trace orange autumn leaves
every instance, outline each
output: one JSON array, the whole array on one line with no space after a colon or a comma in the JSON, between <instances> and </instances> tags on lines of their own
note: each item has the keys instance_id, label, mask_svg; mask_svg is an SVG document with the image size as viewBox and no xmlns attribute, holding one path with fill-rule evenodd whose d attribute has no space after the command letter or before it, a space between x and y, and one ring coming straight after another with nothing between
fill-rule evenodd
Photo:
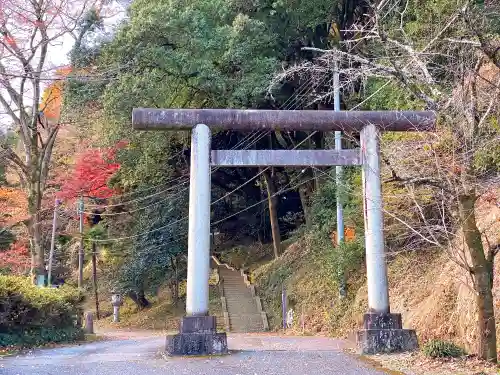
<instances>
[{"instance_id":1,"label":"orange autumn leaves","mask_svg":"<svg viewBox=\"0 0 500 375\"><path fill-rule=\"evenodd\" d=\"M0 189L0 224L1 230L15 226L28 218L27 211L27 200L26 195L22 190L14 188L2 186ZM25 273L29 270L30 264L30 257L28 249L24 241L19 239L9 247L6 251L0 251L0 269L7 270L12 273L19 274Z\"/></svg>"},{"instance_id":2,"label":"orange autumn leaves","mask_svg":"<svg viewBox=\"0 0 500 375\"><path fill-rule=\"evenodd\" d=\"M354 240L355 240L356 237L354 228L346 227L344 230L344 239L346 242L350 242ZM335 248L337 245L337 234L334 230L331 235L331 240Z\"/></svg>"},{"instance_id":3,"label":"orange autumn leaves","mask_svg":"<svg viewBox=\"0 0 500 375\"><path fill-rule=\"evenodd\" d=\"M22 190L14 188L2 186L0 189L0 227L11 227L28 218L27 211L27 199L26 195Z\"/></svg>"},{"instance_id":4,"label":"orange autumn leaves","mask_svg":"<svg viewBox=\"0 0 500 375\"><path fill-rule=\"evenodd\" d=\"M63 90L64 80L72 71L71 67L66 67L56 70L56 78L44 91L41 101L40 106L40 110L44 115L47 120L52 121L58 121L61 116L61 110L63 99Z\"/></svg>"}]
</instances>

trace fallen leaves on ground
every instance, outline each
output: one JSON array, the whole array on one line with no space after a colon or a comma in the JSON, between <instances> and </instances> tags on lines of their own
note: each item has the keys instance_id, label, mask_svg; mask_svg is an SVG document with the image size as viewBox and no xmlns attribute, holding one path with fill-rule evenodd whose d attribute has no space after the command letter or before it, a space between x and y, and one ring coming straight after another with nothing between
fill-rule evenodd
<instances>
[{"instance_id":1,"label":"fallen leaves on ground","mask_svg":"<svg viewBox=\"0 0 500 375\"><path fill-rule=\"evenodd\" d=\"M465 356L460 358L440 359L432 359L423 355L422 353L401 353L403 354L379 355L370 356L370 358L380 363L384 367L399 371L409 375L496 375L500 374L500 367L481 360L474 356Z\"/></svg>"}]
</instances>

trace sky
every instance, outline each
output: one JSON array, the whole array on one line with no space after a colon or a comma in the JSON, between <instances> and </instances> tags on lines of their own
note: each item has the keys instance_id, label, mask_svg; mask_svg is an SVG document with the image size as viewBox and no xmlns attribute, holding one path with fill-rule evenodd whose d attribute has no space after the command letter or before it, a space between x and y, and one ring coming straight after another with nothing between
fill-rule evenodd
<instances>
[{"instance_id":1,"label":"sky","mask_svg":"<svg viewBox=\"0 0 500 375\"><path fill-rule=\"evenodd\" d=\"M106 6L106 13L109 14L104 21L105 33L112 33L117 25L124 19L126 10L132 0L119 0L117 1L112 1L112 3ZM65 35L61 40L61 46L53 46L50 58L50 64L56 66L67 65L69 62L69 54L74 44L74 38L70 35Z\"/></svg>"},{"instance_id":2,"label":"sky","mask_svg":"<svg viewBox=\"0 0 500 375\"><path fill-rule=\"evenodd\" d=\"M75 41L74 37L69 34L64 35L50 45L47 54L47 59L44 69L44 78L51 78L56 76L55 71L59 68L69 65L69 53L70 53ZM109 35L112 34L117 25L123 20L126 14L126 10L132 0L111 0L103 9L108 16L104 19L105 33ZM22 67L16 66L12 59L6 54L0 52L0 59L7 68L10 74L18 75L22 73ZM0 104L0 132L5 132L8 128L12 126L12 120ZM15 78L7 78L9 83L16 89L19 90L19 84L20 80ZM24 97L25 105L29 105L31 92L25 92ZM52 82L49 80L42 81L43 88L47 87ZM0 87L0 92L4 97L8 97L5 89Z\"/></svg>"}]
</instances>

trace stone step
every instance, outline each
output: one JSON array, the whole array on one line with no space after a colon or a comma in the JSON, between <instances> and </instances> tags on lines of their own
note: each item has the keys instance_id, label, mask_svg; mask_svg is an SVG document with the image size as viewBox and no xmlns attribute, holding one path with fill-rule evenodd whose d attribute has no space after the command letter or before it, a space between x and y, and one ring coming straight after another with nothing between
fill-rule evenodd
<instances>
[{"instance_id":1,"label":"stone step","mask_svg":"<svg viewBox=\"0 0 500 375\"><path fill-rule=\"evenodd\" d=\"M226 304L229 317L230 330L233 332L259 332L263 331L263 326L262 317L257 308L257 303L255 299L252 295L251 290L245 283L244 278L239 271L230 270L223 266L218 268L220 277L222 281L224 296L226 300Z\"/></svg>"},{"instance_id":2,"label":"stone step","mask_svg":"<svg viewBox=\"0 0 500 375\"><path fill-rule=\"evenodd\" d=\"M260 314L255 313L253 314L233 314L230 316L230 320L232 320L237 321L235 320L242 321L256 321L261 322L262 320Z\"/></svg>"},{"instance_id":3,"label":"stone step","mask_svg":"<svg viewBox=\"0 0 500 375\"><path fill-rule=\"evenodd\" d=\"M249 290L251 289L244 286L224 286L224 290L225 292L244 293L252 294L253 293Z\"/></svg>"},{"instance_id":4,"label":"stone step","mask_svg":"<svg viewBox=\"0 0 500 375\"><path fill-rule=\"evenodd\" d=\"M257 307L255 303L247 302L249 301L245 301L239 300L241 301L236 301L226 300L226 303L229 308L238 308L238 306L241 306L240 310L248 310L248 307L253 307L252 310L257 310Z\"/></svg>"},{"instance_id":5,"label":"stone step","mask_svg":"<svg viewBox=\"0 0 500 375\"><path fill-rule=\"evenodd\" d=\"M236 315L240 314L243 315L248 315L257 314L260 312L256 311L258 310L252 306L246 306L249 308L243 308L245 309L234 307L228 306L228 313L231 314Z\"/></svg>"},{"instance_id":6,"label":"stone step","mask_svg":"<svg viewBox=\"0 0 500 375\"><path fill-rule=\"evenodd\" d=\"M258 327L240 327L232 326L230 327L232 332L246 333L255 332L262 332L262 328Z\"/></svg>"},{"instance_id":7,"label":"stone step","mask_svg":"<svg viewBox=\"0 0 500 375\"><path fill-rule=\"evenodd\" d=\"M243 320L250 321L255 321L262 322L262 319L260 315L256 313L254 314L234 314L230 316L230 320L234 320L245 321Z\"/></svg>"},{"instance_id":8,"label":"stone step","mask_svg":"<svg viewBox=\"0 0 500 375\"><path fill-rule=\"evenodd\" d=\"M249 304L256 305L255 299L253 297L249 296L240 295L237 297L236 297L233 295L226 295L225 298L226 298L226 302L229 304L233 303L234 304L246 303Z\"/></svg>"},{"instance_id":9,"label":"stone step","mask_svg":"<svg viewBox=\"0 0 500 375\"><path fill-rule=\"evenodd\" d=\"M251 295L251 291L249 288L243 287L224 287L224 291L230 293L238 293L238 294L242 293Z\"/></svg>"},{"instance_id":10,"label":"stone step","mask_svg":"<svg viewBox=\"0 0 500 375\"><path fill-rule=\"evenodd\" d=\"M262 330L258 329L236 329L232 328L231 331L231 332L236 333L245 333L243 334L251 333L255 333L262 332Z\"/></svg>"},{"instance_id":11,"label":"stone step","mask_svg":"<svg viewBox=\"0 0 500 375\"><path fill-rule=\"evenodd\" d=\"M255 309L257 308L256 304L254 300L242 300L244 299L236 300L230 300L226 299L226 303L228 307L233 307L237 308L239 306L244 306L244 309L246 309L250 306L254 307Z\"/></svg>"},{"instance_id":12,"label":"stone step","mask_svg":"<svg viewBox=\"0 0 500 375\"><path fill-rule=\"evenodd\" d=\"M245 330L258 330L262 331L263 329L263 324L258 322L246 322L230 321L230 328L234 329Z\"/></svg>"},{"instance_id":13,"label":"stone step","mask_svg":"<svg viewBox=\"0 0 500 375\"><path fill-rule=\"evenodd\" d=\"M247 315L258 314L258 312L256 309L252 311L244 310L246 311L232 309L228 308L228 312L230 317L233 316L239 316L237 315L243 316Z\"/></svg>"},{"instance_id":14,"label":"stone step","mask_svg":"<svg viewBox=\"0 0 500 375\"><path fill-rule=\"evenodd\" d=\"M248 331L246 332L255 331L263 331L263 327L262 324L258 325L258 324L244 324L232 322L231 324L230 322L230 329L233 330L237 330L241 332L243 332Z\"/></svg>"},{"instance_id":15,"label":"stone step","mask_svg":"<svg viewBox=\"0 0 500 375\"><path fill-rule=\"evenodd\" d=\"M232 285L230 284L239 285L247 285L243 282L245 281L241 278L237 279L224 279L223 277L222 282L223 280L223 285Z\"/></svg>"},{"instance_id":16,"label":"stone step","mask_svg":"<svg viewBox=\"0 0 500 375\"><path fill-rule=\"evenodd\" d=\"M248 300L254 300L254 298L250 292L248 291L224 291L224 297L229 298L236 298Z\"/></svg>"},{"instance_id":17,"label":"stone step","mask_svg":"<svg viewBox=\"0 0 500 375\"><path fill-rule=\"evenodd\" d=\"M224 296L227 298L243 298L251 300L254 298L250 292L246 291L240 291L242 292L234 291L229 291L225 290L224 292Z\"/></svg>"},{"instance_id":18,"label":"stone step","mask_svg":"<svg viewBox=\"0 0 500 375\"><path fill-rule=\"evenodd\" d=\"M247 304L256 306L256 302L254 298L250 296L239 295L237 297L233 295L229 296L227 295L225 296L227 304L236 304L234 305L243 304Z\"/></svg>"},{"instance_id":19,"label":"stone step","mask_svg":"<svg viewBox=\"0 0 500 375\"><path fill-rule=\"evenodd\" d=\"M224 292L224 296L227 297L242 297L246 299L253 299L252 294L248 291L229 291L225 290Z\"/></svg>"},{"instance_id":20,"label":"stone step","mask_svg":"<svg viewBox=\"0 0 500 375\"><path fill-rule=\"evenodd\" d=\"M228 300L232 300L237 301L245 300L252 301L252 303L255 303L255 300L253 296L249 293L250 294L242 293L224 293L224 297Z\"/></svg>"},{"instance_id":21,"label":"stone step","mask_svg":"<svg viewBox=\"0 0 500 375\"><path fill-rule=\"evenodd\" d=\"M227 280L223 280L223 284L224 286L229 285L239 285L246 286L243 279L238 279L240 280L234 279L235 280L231 279L229 280L225 279Z\"/></svg>"},{"instance_id":22,"label":"stone step","mask_svg":"<svg viewBox=\"0 0 500 375\"><path fill-rule=\"evenodd\" d=\"M256 305L255 299L249 296L247 297L241 295L237 297L231 296L227 296L226 294L226 302L229 304L235 304L235 305L239 304L243 304L245 303L249 305Z\"/></svg>"},{"instance_id":23,"label":"stone step","mask_svg":"<svg viewBox=\"0 0 500 375\"><path fill-rule=\"evenodd\" d=\"M258 327L236 326L232 326L231 324L230 329L230 331L234 333L246 333L259 332L263 332L263 328L262 327Z\"/></svg>"},{"instance_id":24,"label":"stone step","mask_svg":"<svg viewBox=\"0 0 500 375\"><path fill-rule=\"evenodd\" d=\"M226 299L226 303L228 307L232 307L236 308L239 306L241 306L244 310L251 306L256 310L257 307L255 301L251 300L252 301L236 300L231 300Z\"/></svg>"},{"instance_id":25,"label":"stone step","mask_svg":"<svg viewBox=\"0 0 500 375\"><path fill-rule=\"evenodd\" d=\"M253 306L255 309L257 308L256 304L254 300L245 300L239 299L241 300L236 300L226 299L226 303L228 307L233 307L244 306L246 310L249 306Z\"/></svg>"}]
</instances>

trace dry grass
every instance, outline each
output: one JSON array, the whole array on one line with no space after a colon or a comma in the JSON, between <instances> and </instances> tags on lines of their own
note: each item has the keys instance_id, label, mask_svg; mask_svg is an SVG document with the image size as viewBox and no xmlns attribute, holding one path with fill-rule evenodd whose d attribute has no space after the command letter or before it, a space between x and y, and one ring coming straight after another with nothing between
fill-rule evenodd
<instances>
[{"instance_id":1,"label":"dry grass","mask_svg":"<svg viewBox=\"0 0 500 375\"><path fill-rule=\"evenodd\" d=\"M447 253L433 249L423 249L419 251L397 253L388 260L389 274L391 310L402 313L404 326L416 329L421 344L434 337L452 341L473 354L477 342L475 300L470 281L465 272L452 261ZM346 300L339 300L336 284L324 268L324 255L319 251L308 247L307 241L303 239L289 247L279 260L271 261L252 272L272 327L279 329L281 322L281 284L285 284L289 298L289 307L295 310L294 333L316 334L320 333L343 337L349 336L361 323L363 314L367 309L367 292L364 269L351 276L348 282L351 293ZM485 200L478 202L477 211L479 226L489 233L490 241L500 241L500 208L494 203ZM500 261L498 258L495 265L495 283L494 292L497 309L500 306ZM457 248L462 244L457 241ZM500 332L500 324L496 325Z\"/></svg>"},{"instance_id":2,"label":"dry grass","mask_svg":"<svg viewBox=\"0 0 500 375\"><path fill-rule=\"evenodd\" d=\"M121 322L117 323L112 323L112 308L109 298L101 303L101 310L103 318L96 322L96 326L101 330L120 329L132 329L162 331L173 331L178 330L179 318L185 315L185 281L180 287L180 299L176 306L173 303L170 290L166 288L161 288L156 296L148 296L151 305L144 309L139 309L130 299L125 299L124 304L120 309ZM211 279L209 307L210 314L214 316L221 316L221 304L214 274L212 272ZM94 310L94 301L90 300L87 304L88 311Z\"/></svg>"},{"instance_id":3,"label":"dry grass","mask_svg":"<svg viewBox=\"0 0 500 375\"><path fill-rule=\"evenodd\" d=\"M466 356L461 358L447 359L430 359L417 352L418 353L407 353L392 355L384 355L370 356L370 358L386 367L399 371L406 374L419 375L498 375L500 370L499 367L471 356Z\"/></svg>"}]
</instances>

